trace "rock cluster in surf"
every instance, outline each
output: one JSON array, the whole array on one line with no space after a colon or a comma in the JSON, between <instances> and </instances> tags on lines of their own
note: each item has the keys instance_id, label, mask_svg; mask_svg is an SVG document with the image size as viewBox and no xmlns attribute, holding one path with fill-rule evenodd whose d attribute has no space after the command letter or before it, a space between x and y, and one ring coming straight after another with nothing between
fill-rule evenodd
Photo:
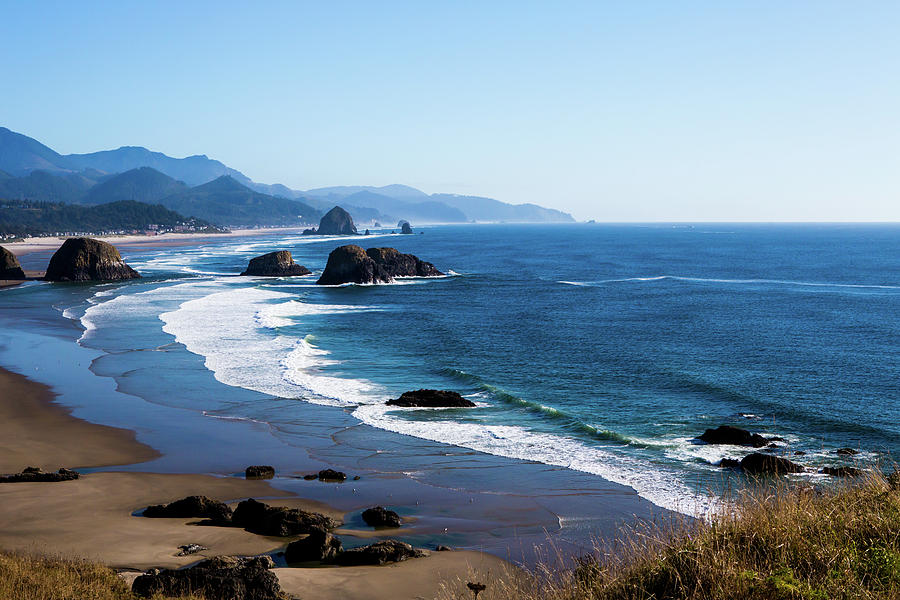
<instances>
[{"instance_id":1,"label":"rock cluster in surf","mask_svg":"<svg viewBox=\"0 0 900 600\"><path fill-rule=\"evenodd\" d=\"M128 280L142 277L138 273L124 262L118 250L108 243L90 238L68 238L51 258L45 277L47 281L64 282Z\"/></svg>"},{"instance_id":2,"label":"rock cluster in surf","mask_svg":"<svg viewBox=\"0 0 900 600\"><path fill-rule=\"evenodd\" d=\"M476 405L456 392L443 390L425 389L405 392L397 399L393 399L386 402L386 406L409 407L438 408L445 408L462 407L466 408L475 407Z\"/></svg>"},{"instance_id":3,"label":"rock cluster in surf","mask_svg":"<svg viewBox=\"0 0 900 600\"><path fill-rule=\"evenodd\" d=\"M308 275L310 272L307 268L294 262L290 251L276 251L251 259L246 270L240 274L244 276L280 277Z\"/></svg>"},{"instance_id":4,"label":"rock cluster in surf","mask_svg":"<svg viewBox=\"0 0 900 600\"><path fill-rule=\"evenodd\" d=\"M347 283L366 284L389 283L396 277L427 277L444 275L433 264L423 261L411 254L403 254L393 248L372 248L365 250L355 245L346 245L333 250L329 255L326 267L317 283L323 285L338 285Z\"/></svg>"},{"instance_id":5,"label":"rock cluster in surf","mask_svg":"<svg viewBox=\"0 0 900 600\"><path fill-rule=\"evenodd\" d=\"M20 265L16 256L7 249L0 246L0 280L24 280L26 276Z\"/></svg>"}]
</instances>

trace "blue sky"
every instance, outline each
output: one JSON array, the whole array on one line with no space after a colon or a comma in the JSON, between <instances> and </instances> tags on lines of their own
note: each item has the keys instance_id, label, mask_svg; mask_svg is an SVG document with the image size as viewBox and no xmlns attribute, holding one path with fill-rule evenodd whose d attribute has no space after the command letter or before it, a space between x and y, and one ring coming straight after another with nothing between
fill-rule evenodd
<instances>
[{"instance_id":1,"label":"blue sky","mask_svg":"<svg viewBox=\"0 0 900 600\"><path fill-rule=\"evenodd\" d=\"M488 195L511 203L532 202L571 211L577 218L615 221L696 220L900 220L900 2L330 2L326 3L128 2L26 2L0 0L0 124L31 136L66 154L139 144L175 156L206 153L260 181L305 189L327 185L407 183L427 191Z\"/></svg>"}]
</instances>

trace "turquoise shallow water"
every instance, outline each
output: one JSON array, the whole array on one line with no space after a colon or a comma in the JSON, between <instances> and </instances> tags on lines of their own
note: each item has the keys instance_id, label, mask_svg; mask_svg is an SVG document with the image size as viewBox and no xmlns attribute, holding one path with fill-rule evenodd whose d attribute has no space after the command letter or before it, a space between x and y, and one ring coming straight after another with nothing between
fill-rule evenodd
<instances>
[{"instance_id":1,"label":"turquoise shallow water","mask_svg":"<svg viewBox=\"0 0 900 600\"><path fill-rule=\"evenodd\" d=\"M739 450L697 444L691 439L708 427L729 422L786 439L779 449L811 467L841 463L834 450L847 445L861 450L860 460L888 460L900 450L900 227L884 225L619 225L485 226L422 227L423 235L356 238L366 246L393 246L434 263L448 278L403 280L391 286L315 287L314 277L270 280L236 277L252 256L284 248L318 275L331 249L349 241L285 235L211 241L180 248L124 249L123 254L146 277L138 282L86 286L31 284L0 293L2 364L68 388L105 387L73 402L87 417L133 427L167 453L152 469L227 472L252 456L296 470L327 464L377 473L382 485L355 494L383 494L386 472L409 505L428 493L451 509L442 517L469 522L459 542L484 543L493 508L474 513L464 492L503 496L504 528L513 526L518 505L532 529L522 537L555 527L571 540L586 539L631 513L650 514L662 507L697 515L707 509L724 476L714 464ZM386 410L383 401L420 386L456 389L479 404L467 410ZM355 506L354 500L315 488L322 498ZM131 413L110 393L134 399ZM37 268L46 257L31 255L24 266ZM615 507L599 517L598 503Z\"/></svg>"}]
</instances>

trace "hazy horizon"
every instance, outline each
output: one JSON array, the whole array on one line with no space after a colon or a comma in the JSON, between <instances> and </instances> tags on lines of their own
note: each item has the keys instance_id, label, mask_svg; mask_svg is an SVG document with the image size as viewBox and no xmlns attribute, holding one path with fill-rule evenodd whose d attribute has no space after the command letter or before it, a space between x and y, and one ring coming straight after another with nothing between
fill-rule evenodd
<instances>
[{"instance_id":1,"label":"hazy horizon","mask_svg":"<svg viewBox=\"0 0 900 600\"><path fill-rule=\"evenodd\" d=\"M900 6L874 2L864 11L843 4L798 2L780 6L643 3L639 5L566 4L552 8L539 4L441 5L347 3L327 6L284 3L223 8L213 3L131 5L92 3L9 4L5 7L0 46L8 59L0 105L6 127L34 138L61 153L86 153L135 144L176 157L205 153L261 183L281 183L300 190L343 185L407 184L427 192L483 195L514 204L533 203L570 212L578 219L612 222L880 222L900 220L898 193L900 146L900 42L894 32Z\"/></svg>"}]
</instances>

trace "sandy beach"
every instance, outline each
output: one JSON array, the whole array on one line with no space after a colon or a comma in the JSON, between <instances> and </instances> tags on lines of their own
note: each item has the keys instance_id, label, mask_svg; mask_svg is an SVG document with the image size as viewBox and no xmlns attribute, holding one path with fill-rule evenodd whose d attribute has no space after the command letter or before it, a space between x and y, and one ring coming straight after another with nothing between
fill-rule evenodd
<instances>
[{"instance_id":1,"label":"sandy beach","mask_svg":"<svg viewBox=\"0 0 900 600\"><path fill-rule=\"evenodd\" d=\"M210 555L250 555L282 549L290 539L259 536L240 529L195 526L196 519L144 519L131 514L151 504L164 503L190 495L204 495L230 503L249 497L267 499L268 503L322 512L340 520L343 514L323 504L288 495L265 482L201 474L171 474L120 472L87 473L77 480L57 483L9 483L0 485L0 549L83 557L122 569L184 566ZM55 404L52 389L0 368L0 472L16 472L29 465L49 470L121 465L143 462L159 456L156 450L136 441L132 431L93 424L70 416L69 411ZM356 599L429 598L448 593L463 593L466 577L495 578L508 570L508 564L493 556L474 551L434 552L428 557L384 567L278 568L276 572L286 593L307 597ZM175 557L179 545L195 542L210 549L194 556Z\"/></svg>"}]
</instances>

